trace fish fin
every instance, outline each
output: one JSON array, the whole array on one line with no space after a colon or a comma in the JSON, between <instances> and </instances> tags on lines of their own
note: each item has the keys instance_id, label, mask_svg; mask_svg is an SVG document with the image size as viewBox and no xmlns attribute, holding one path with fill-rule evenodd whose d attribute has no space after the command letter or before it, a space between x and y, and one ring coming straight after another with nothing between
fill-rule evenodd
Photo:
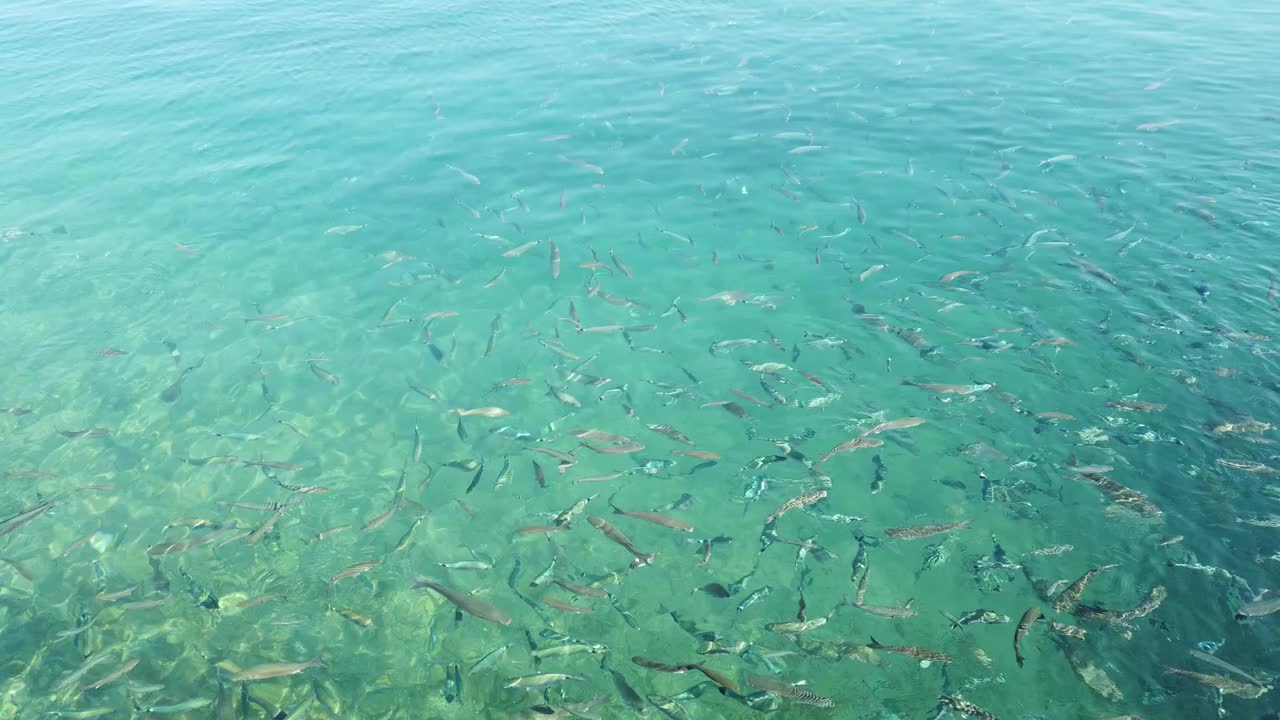
<instances>
[{"instance_id":1,"label":"fish fin","mask_svg":"<svg viewBox=\"0 0 1280 720\"><path fill-rule=\"evenodd\" d=\"M873 636L869 636L870 642L868 645L869 648L877 649L885 647L879 643Z\"/></svg>"}]
</instances>

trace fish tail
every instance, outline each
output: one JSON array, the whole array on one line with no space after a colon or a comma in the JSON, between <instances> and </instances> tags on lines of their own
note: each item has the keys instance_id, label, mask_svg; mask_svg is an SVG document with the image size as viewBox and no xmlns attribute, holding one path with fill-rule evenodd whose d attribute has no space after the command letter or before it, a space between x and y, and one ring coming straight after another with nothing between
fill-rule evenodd
<instances>
[{"instance_id":1,"label":"fish tail","mask_svg":"<svg viewBox=\"0 0 1280 720\"><path fill-rule=\"evenodd\" d=\"M877 641L873 636L869 636L870 642L867 646L874 649L879 649L885 647Z\"/></svg>"}]
</instances>

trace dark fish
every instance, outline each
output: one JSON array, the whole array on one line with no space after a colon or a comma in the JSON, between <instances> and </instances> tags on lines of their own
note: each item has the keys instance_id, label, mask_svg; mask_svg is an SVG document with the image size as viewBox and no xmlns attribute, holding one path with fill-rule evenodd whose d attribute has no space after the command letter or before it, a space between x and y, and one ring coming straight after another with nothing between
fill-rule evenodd
<instances>
[{"instance_id":1,"label":"dark fish","mask_svg":"<svg viewBox=\"0 0 1280 720\"><path fill-rule=\"evenodd\" d=\"M189 373L198 366L190 366L181 371L178 379L171 385L161 392L159 397L162 401L172 403L181 398L182 384Z\"/></svg>"},{"instance_id":2,"label":"dark fish","mask_svg":"<svg viewBox=\"0 0 1280 720\"><path fill-rule=\"evenodd\" d=\"M652 670L677 674L686 672L693 668L688 665L673 665L664 663L641 656L633 656L632 662L641 667Z\"/></svg>"},{"instance_id":3,"label":"dark fish","mask_svg":"<svg viewBox=\"0 0 1280 720\"><path fill-rule=\"evenodd\" d=\"M460 414L457 421L456 429L457 435L460 440L464 442L468 442L468 434L464 426L463 418Z\"/></svg>"},{"instance_id":4,"label":"dark fish","mask_svg":"<svg viewBox=\"0 0 1280 720\"><path fill-rule=\"evenodd\" d=\"M462 679L459 667L457 663L451 663L446 667L445 681L443 693L447 703L451 703L456 700L461 703L462 699Z\"/></svg>"},{"instance_id":5,"label":"dark fish","mask_svg":"<svg viewBox=\"0 0 1280 720\"><path fill-rule=\"evenodd\" d=\"M546 488L547 486L544 471L536 461L531 461L533 466L537 483L540 488Z\"/></svg>"},{"instance_id":6,"label":"dark fish","mask_svg":"<svg viewBox=\"0 0 1280 720\"><path fill-rule=\"evenodd\" d=\"M921 660L926 660L931 662L950 663L952 659L949 655L923 647L906 645L900 646L890 646L881 644L872 637L868 647L874 649L906 656Z\"/></svg>"},{"instance_id":7,"label":"dark fish","mask_svg":"<svg viewBox=\"0 0 1280 720\"><path fill-rule=\"evenodd\" d=\"M1023 638L1028 632L1030 628L1041 616L1043 611L1038 607L1032 607L1025 611L1016 627L1013 644L1017 664L1020 668L1024 666L1024 658L1021 653L1020 648L1020 643Z\"/></svg>"},{"instance_id":8,"label":"dark fish","mask_svg":"<svg viewBox=\"0 0 1280 720\"><path fill-rule=\"evenodd\" d=\"M482 477L484 470L483 460L479 465L471 481L467 487L465 493L470 494L479 483Z\"/></svg>"},{"instance_id":9,"label":"dark fish","mask_svg":"<svg viewBox=\"0 0 1280 720\"><path fill-rule=\"evenodd\" d=\"M631 687L623 674L613 668L609 670L613 677L615 687L625 704L635 712L643 715L645 710L645 705L644 700L635 689Z\"/></svg>"},{"instance_id":10,"label":"dark fish","mask_svg":"<svg viewBox=\"0 0 1280 720\"><path fill-rule=\"evenodd\" d=\"M713 597L722 598L729 598L731 595L730 591L723 585L719 583L711 583L700 587L695 590L697 592L703 592Z\"/></svg>"}]
</instances>

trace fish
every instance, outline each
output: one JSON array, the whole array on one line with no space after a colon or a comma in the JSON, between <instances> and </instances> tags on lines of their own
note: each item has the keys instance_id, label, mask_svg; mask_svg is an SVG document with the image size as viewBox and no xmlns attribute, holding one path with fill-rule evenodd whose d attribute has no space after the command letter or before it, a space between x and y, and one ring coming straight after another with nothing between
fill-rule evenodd
<instances>
[{"instance_id":1,"label":"fish","mask_svg":"<svg viewBox=\"0 0 1280 720\"><path fill-rule=\"evenodd\" d=\"M552 578L551 582L576 595L603 599L608 597L608 593L598 588L587 585L578 584L555 578Z\"/></svg>"},{"instance_id":2,"label":"fish","mask_svg":"<svg viewBox=\"0 0 1280 720\"><path fill-rule=\"evenodd\" d=\"M553 280L560 276L561 260L560 252L557 245L554 241L549 241L550 249L550 273Z\"/></svg>"},{"instance_id":3,"label":"fish","mask_svg":"<svg viewBox=\"0 0 1280 720\"><path fill-rule=\"evenodd\" d=\"M495 491L500 491L510 482L511 476L511 465L509 457L503 457L503 465L495 479L494 487Z\"/></svg>"},{"instance_id":4,"label":"fish","mask_svg":"<svg viewBox=\"0 0 1280 720\"><path fill-rule=\"evenodd\" d=\"M1240 606L1235 613L1235 619L1242 620L1251 617L1260 617L1280 611L1280 591L1273 590L1263 594L1260 598Z\"/></svg>"},{"instance_id":5,"label":"fish","mask_svg":"<svg viewBox=\"0 0 1280 720\"><path fill-rule=\"evenodd\" d=\"M904 619L914 617L919 613L912 606L914 600L910 600L903 606L889 606L869 605L859 602L854 603L855 607L867 613L882 617L893 619Z\"/></svg>"},{"instance_id":6,"label":"fish","mask_svg":"<svg viewBox=\"0 0 1280 720\"><path fill-rule=\"evenodd\" d=\"M1025 636L1029 630L1042 615L1042 610L1038 607L1031 607L1025 611L1021 617L1015 630L1013 642L1015 657L1017 664L1020 668L1024 666L1024 658L1021 653L1020 646L1021 641Z\"/></svg>"},{"instance_id":7,"label":"fish","mask_svg":"<svg viewBox=\"0 0 1280 720\"><path fill-rule=\"evenodd\" d=\"M474 663L469 669L469 674L474 674L491 669L496 666L504 660L511 643L507 643L487 653Z\"/></svg>"},{"instance_id":8,"label":"fish","mask_svg":"<svg viewBox=\"0 0 1280 720\"><path fill-rule=\"evenodd\" d=\"M578 613L586 613L592 611L592 606L574 606L549 596L542 596L540 599L543 603L558 610L565 612Z\"/></svg>"},{"instance_id":9,"label":"fish","mask_svg":"<svg viewBox=\"0 0 1280 720\"><path fill-rule=\"evenodd\" d=\"M457 414L460 417L475 416L489 418L498 418L510 415L509 411L500 407L489 406L469 409L450 409L449 412Z\"/></svg>"},{"instance_id":10,"label":"fish","mask_svg":"<svg viewBox=\"0 0 1280 720\"><path fill-rule=\"evenodd\" d=\"M766 676L748 675L745 680L749 686L778 697L789 699L801 704L824 708L834 707L834 701L828 698L820 696L800 686L778 681Z\"/></svg>"},{"instance_id":11,"label":"fish","mask_svg":"<svg viewBox=\"0 0 1280 720\"><path fill-rule=\"evenodd\" d=\"M904 379L901 384L912 386L939 394L946 394L969 395L989 390L995 386L991 384L974 384L968 385L917 383Z\"/></svg>"},{"instance_id":12,"label":"fish","mask_svg":"<svg viewBox=\"0 0 1280 720\"><path fill-rule=\"evenodd\" d=\"M461 702L463 689L463 682L460 668L457 663L449 663L446 668L445 673L445 680L442 692L445 698L446 702L450 704L456 700Z\"/></svg>"},{"instance_id":13,"label":"fish","mask_svg":"<svg viewBox=\"0 0 1280 720\"><path fill-rule=\"evenodd\" d=\"M946 274L940 277L938 281L941 284L947 284L963 276L974 275L978 274L977 271L969 270L958 270Z\"/></svg>"},{"instance_id":14,"label":"fish","mask_svg":"<svg viewBox=\"0 0 1280 720\"><path fill-rule=\"evenodd\" d=\"M620 472L613 472L576 479L573 483L577 484L581 484L601 482L608 482L623 476L626 473Z\"/></svg>"},{"instance_id":15,"label":"fish","mask_svg":"<svg viewBox=\"0 0 1280 720\"><path fill-rule=\"evenodd\" d=\"M146 551L147 556L154 557L181 554L201 546L212 543L233 532L239 530L234 521L221 528L206 534L192 537L186 540L175 543L165 543L150 546ZM0 531L0 535L5 534Z\"/></svg>"},{"instance_id":16,"label":"fish","mask_svg":"<svg viewBox=\"0 0 1280 720\"><path fill-rule=\"evenodd\" d=\"M772 623L766 625L766 629L772 632L787 635L798 635L821 627L827 623L831 615L801 621L792 621Z\"/></svg>"},{"instance_id":17,"label":"fish","mask_svg":"<svg viewBox=\"0 0 1280 720\"><path fill-rule=\"evenodd\" d=\"M482 571L491 569L494 567L492 563L478 560L466 560L468 561L441 562L436 564L446 569L453 570Z\"/></svg>"},{"instance_id":18,"label":"fish","mask_svg":"<svg viewBox=\"0 0 1280 720\"><path fill-rule=\"evenodd\" d=\"M739 615L745 610L754 604L768 597L772 590L771 586L766 585L752 592L742 601L736 607L736 614Z\"/></svg>"},{"instance_id":19,"label":"fish","mask_svg":"<svg viewBox=\"0 0 1280 720\"><path fill-rule=\"evenodd\" d=\"M1067 154L1063 154L1061 155L1054 156L1040 162L1038 167L1052 167L1054 164L1064 162L1075 160L1077 159L1075 155Z\"/></svg>"},{"instance_id":20,"label":"fish","mask_svg":"<svg viewBox=\"0 0 1280 720\"><path fill-rule=\"evenodd\" d=\"M843 442L837 445L825 453L820 457L819 462L824 462L835 455L847 452L855 451L861 449L868 449L882 447L885 441L874 438L858 437Z\"/></svg>"},{"instance_id":21,"label":"fish","mask_svg":"<svg viewBox=\"0 0 1280 720\"><path fill-rule=\"evenodd\" d=\"M1143 123L1135 127L1136 131L1151 132L1155 132L1161 129L1174 126L1180 124L1181 120L1175 119L1176 120L1160 121Z\"/></svg>"},{"instance_id":22,"label":"fish","mask_svg":"<svg viewBox=\"0 0 1280 720\"><path fill-rule=\"evenodd\" d=\"M1212 655L1196 650L1191 650L1190 655L1205 662L1209 663L1240 676L1252 683L1259 685L1266 685L1266 683L1245 672L1239 668Z\"/></svg>"},{"instance_id":23,"label":"fish","mask_svg":"<svg viewBox=\"0 0 1280 720\"><path fill-rule=\"evenodd\" d=\"M132 670L140 661L139 657L128 660L118 669L96 681L82 686L81 690L92 690L101 688L119 679Z\"/></svg>"},{"instance_id":24,"label":"fish","mask_svg":"<svg viewBox=\"0 0 1280 720\"><path fill-rule=\"evenodd\" d=\"M1275 475L1280 474L1280 470L1255 461L1251 461L1222 458L1218 458L1216 462L1220 465L1234 469L1256 474L1271 475Z\"/></svg>"},{"instance_id":25,"label":"fish","mask_svg":"<svg viewBox=\"0 0 1280 720\"><path fill-rule=\"evenodd\" d=\"M613 499L616 494L608 499L608 503L613 510L613 513L642 520L668 528L684 532L694 532L694 527L686 522L660 513L643 511L625 511L614 504Z\"/></svg>"},{"instance_id":26,"label":"fish","mask_svg":"<svg viewBox=\"0 0 1280 720\"><path fill-rule=\"evenodd\" d=\"M507 258L514 258L519 257L541 244L542 240L533 240L516 247L508 250L502 253L502 257Z\"/></svg>"},{"instance_id":27,"label":"fish","mask_svg":"<svg viewBox=\"0 0 1280 720\"><path fill-rule=\"evenodd\" d=\"M631 438L613 433L595 429L568 429L567 433L585 442L605 444L629 444L634 442Z\"/></svg>"},{"instance_id":28,"label":"fish","mask_svg":"<svg viewBox=\"0 0 1280 720\"><path fill-rule=\"evenodd\" d=\"M691 666L683 664L675 665L664 663L641 656L633 656L631 659L633 663L646 669L677 674L683 673L693 669Z\"/></svg>"},{"instance_id":29,"label":"fish","mask_svg":"<svg viewBox=\"0 0 1280 720\"><path fill-rule=\"evenodd\" d=\"M375 623L372 619L348 608L342 608L329 605L329 609L346 619L359 626L366 628L372 627Z\"/></svg>"},{"instance_id":30,"label":"fish","mask_svg":"<svg viewBox=\"0 0 1280 720\"><path fill-rule=\"evenodd\" d=\"M1118 563L1090 569L1058 594L1054 601L1054 611L1061 613L1066 613L1075 607L1088 584L1100 573L1119 567Z\"/></svg>"},{"instance_id":31,"label":"fish","mask_svg":"<svg viewBox=\"0 0 1280 720\"><path fill-rule=\"evenodd\" d=\"M941 695L939 698L939 706L956 712L964 716L975 718L979 720L999 720L996 716L989 712L968 701L955 696Z\"/></svg>"},{"instance_id":32,"label":"fish","mask_svg":"<svg viewBox=\"0 0 1280 720\"><path fill-rule=\"evenodd\" d=\"M451 170L457 174L466 182L475 185L480 185L481 183L478 177L455 166L447 163L445 167Z\"/></svg>"},{"instance_id":33,"label":"fish","mask_svg":"<svg viewBox=\"0 0 1280 720\"><path fill-rule=\"evenodd\" d=\"M606 521L595 516L588 516L588 522L607 538L624 547L635 557L631 567L637 567L647 565L651 565L659 553L643 553L636 549L632 542L622 533Z\"/></svg>"},{"instance_id":34,"label":"fish","mask_svg":"<svg viewBox=\"0 0 1280 720\"><path fill-rule=\"evenodd\" d=\"M728 598L733 594L720 583L711 583L697 588L693 591L698 592L702 592L717 598Z\"/></svg>"},{"instance_id":35,"label":"fish","mask_svg":"<svg viewBox=\"0 0 1280 720\"><path fill-rule=\"evenodd\" d=\"M433 580L417 576L414 583L414 589L428 588L443 596L461 610L474 616L502 625L511 625L512 617L496 607L474 597L470 594L450 588Z\"/></svg>"},{"instance_id":36,"label":"fish","mask_svg":"<svg viewBox=\"0 0 1280 720\"><path fill-rule=\"evenodd\" d=\"M585 447L597 453L613 455L630 454L642 451L646 446L641 443L633 441L625 444L606 446L596 446L585 443L580 443L580 446Z\"/></svg>"},{"instance_id":37,"label":"fish","mask_svg":"<svg viewBox=\"0 0 1280 720\"><path fill-rule=\"evenodd\" d=\"M1165 667L1165 673L1175 674L1187 677L1205 686L1219 690L1225 694L1251 699L1255 699L1269 691L1268 687L1239 682L1222 676L1202 674L1170 667Z\"/></svg>"},{"instance_id":38,"label":"fish","mask_svg":"<svg viewBox=\"0 0 1280 720\"><path fill-rule=\"evenodd\" d=\"M968 527L973 520L965 520L960 522L941 524L930 524L886 529L884 533L887 537L898 539L919 539L950 532Z\"/></svg>"},{"instance_id":39,"label":"fish","mask_svg":"<svg viewBox=\"0 0 1280 720\"><path fill-rule=\"evenodd\" d=\"M883 645L871 637L868 646L873 649L898 654L917 659L931 662L950 663L953 658L949 655L923 647L907 645L895 646Z\"/></svg>"},{"instance_id":40,"label":"fish","mask_svg":"<svg viewBox=\"0 0 1280 720\"><path fill-rule=\"evenodd\" d=\"M1106 405L1113 408L1141 412L1155 412L1165 410L1167 406L1163 404L1157 403L1138 401L1107 401Z\"/></svg>"},{"instance_id":41,"label":"fish","mask_svg":"<svg viewBox=\"0 0 1280 720\"><path fill-rule=\"evenodd\" d=\"M611 248L609 252L610 257L616 268L628 278L632 278L633 276L632 272L628 266L618 257Z\"/></svg>"},{"instance_id":42,"label":"fish","mask_svg":"<svg viewBox=\"0 0 1280 720\"><path fill-rule=\"evenodd\" d=\"M111 435L111 431L106 428L95 427L82 430L71 431L65 430L58 431L58 434L69 439L78 439L106 437Z\"/></svg>"},{"instance_id":43,"label":"fish","mask_svg":"<svg viewBox=\"0 0 1280 720\"><path fill-rule=\"evenodd\" d=\"M296 472L304 469L303 465L279 461L261 461L239 460L243 465L259 467L288 472Z\"/></svg>"},{"instance_id":44,"label":"fish","mask_svg":"<svg viewBox=\"0 0 1280 720\"><path fill-rule=\"evenodd\" d=\"M703 460L718 460L722 457L717 453L708 451L696 450L671 450L670 454L680 455Z\"/></svg>"},{"instance_id":45,"label":"fish","mask_svg":"<svg viewBox=\"0 0 1280 720\"><path fill-rule=\"evenodd\" d=\"M571 641L563 644L532 650L530 655L538 660L549 657L565 657L571 655L584 653L599 654L608 653L608 647L598 644L591 644L575 641ZM589 608L577 608L569 605L575 611L582 611L589 610ZM560 635L556 632L556 637L566 637Z\"/></svg>"},{"instance_id":46,"label":"fish","mask_svg":"<svg viewBox=\"0 0 1280 720\"><path fill-rule=\"evenodd\" d=\"M586 680L580 676L562 673L544 673L513 678L509 680L503 687L511 689L538 690L560 683L566 680Z\"/></svg>"},{"instance_id":47,"label":"fish","mask_svg":"<svg viewBox=\"0 0 1280 720\"><path fill-rule=\"evenodd\" d=\"M906 429L919 426L926 422L925 418L915 417L907 417L899 419L883 422L863 432L862 436L872 435L893 430Z\"/></svg>"},{"instance_id":48,"label":"fish","mask_svg":"<svg viewBox=\"0 0 1280 720\"><path fill-rule=\"evenodd\" d=\"M601 176L606 172L600 167L584 161L570 158L560 155L558 157L561 162L574 165L580 168Z\"/></svg>"},{"instance_id":49,"label":"fish","mask_svg":"<svg viewBox=\"0 0 1280 720\"><path fill-rule=\"evenodd\" d=\"M1119 281L1112 275L1091 262L1080 257L1076 256L1071 256L1070 262L1085 273L1099 278L1116 288L1121 288Z\"/></svg>"},{"instance_id":50,"label":"fish","mask_svg":"<svg viewBox=\"0 0 1280 720\"><path fill-rule=\"evenodd\" d=\"M301 673L307 669L323 666L318 655L307 661L290 663L269 663L253 666L233 674L230 678L232 682L245 682L286 676Z\"/></svg>"},{"instance_id":51,"label":"fish","mask_svg":"<svg viewBox=\"0 0 1280 720\"><path fill-rule=\"evenodd\" d=\"M160 393L159 398L164 402L174 402L181 397L182 389L182 385L188 374L193 370L203 364L203 360L195 366L190 366L182 370L177 380Z\"/></svg>"},{"instance_id":52,"label":"fish","mask_svg":"<svg viewBox=\"0 0 1280 720\"><path fill-rule=\"evenodd\" d=\"M827 497L827 492L824 488L816 491L791 498L765 518L764 523L767 526L772 524L783 515L793 509L809 506L821 501Z\"/></svg>"},{"instance_id":53,"label":"fish","mask_svg":"<svg viewBox=\"0 0 1280 720\"><path fill-rule=\"evenodd\" d=\"M644 715L645 708L644 699L629 683L624 675L616 669L608 668L613 678L615 688L625 704L635 712L640 715Z\"/></svg>"},{"instance_id":54,"label":"fish","mask_svg":"<svg viewBox=\"0 0 1280 720\"><path fill-rule=\"evenodd\" d=\"M403 505L399 502L395 502L389 509L382 514L372 519L361 527L362 532L375 529L386 523Z\"/></svg>"},{"instance_id":55,"label":"fish","mask_svg":"<svg viewBox=\"0 0 1280 720\"><path fill-rule=\"evenodd\" d=\"M1046 618L1039 618L1044 622L1055 632L1061 635L1077 639L1084 639L1087 631L1082 628L1065 624Z\"/></svg>"},{"instance_id":56,"label":"fish","mask_svg":"<svg viewBox=\"0 0 1280 720\"><path fill-rule=\"evenodd\" d=\"M347 567L334 574L330 579L328 583L330 589L339 581L367 572L380 564L380 560L368 560Z\"/></svg>"},{"instance_id":57,"label":"fish","mask_svg":"<svg viewBox=\"0 0 1280 720\"><path fill-rule=\"evenodd\" d=\"M166 705L155 705L145 708L144 712L155 714L170 714L185 713L202 708L206 707L213 703L213 699L203 698L194 698L179 703Z\"/></svg>"},{"instance_id":58,"label":"fish","mask_svg":"<svg viewBox=\"0 0 1280 720\"><path fill-rule=\"evenodd\" d=\"M692 446L696 444L683 433L669 425L661 424L650 424L645 427L674 441Z\"/></svg>"},{"instance_id":59,"label":"fish","mask_svg":"<svg viewBox=\"0 0 1280 720\"><path fill-rule=\"evenodd\" d=\"M859 275L859 281L865 282L870 276L888 267L884 264L873 264L862 271Z\"/></svg>"},{"instance_id":60,"label":"fish","mask_svg":"<svg viewBox=\"0 0 1280 720\"><path fill-rule=\"evenodd\" d=\"M317 365L315 361L308 361L308 364L313 374L320 379L325 382L332 385L338 385L342 382L339 377L326 369Z\"/></svg>"},{"instance_id":61,"label":"fish","mask_svg":"<svg viewBox=\"0 0 1280 720\"><path fill-rule=\"evenodd\" d=\"M713 682L725 689L736 694L739 690L739 685L733 680L725 674L707 667L701 662L696 664L690 664L689 667L697 670Z\"/></svg>"}]
</instances>

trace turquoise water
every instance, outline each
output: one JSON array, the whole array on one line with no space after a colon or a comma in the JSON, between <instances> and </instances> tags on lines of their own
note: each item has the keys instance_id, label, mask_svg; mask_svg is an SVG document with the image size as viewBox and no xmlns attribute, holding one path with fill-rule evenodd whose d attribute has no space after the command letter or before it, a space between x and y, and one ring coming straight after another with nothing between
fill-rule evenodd
<instances>
[{"instance_id":1,"label":"turquoise water","mask_svg":"<svg viewBox=\"0 0 1280 720\"><path fill-rule=\"evenodd\" d=\"M676 717L930 717L941 696L960 696L999 718L1263 717L1278 696L1224 696L1166 666L1267 688L1277 673L1277 614L1236 621L1236 610L1280 582L1276 353L1280 55L1272 40L1280 12L1263 3L1145 8L1134 4L838 6L549 4L529 9L346 3L29 3L6 5L0 91L0 369L0 518L1 717L377 718L631 716L610 670ZM1128 612L1162 586L1168 598L1142 617L1111 623L1055 603L1063 582L1115 562L1083 589L1081 604ZM413 578L431 578L510 614L509 626L465 615ZM1087 632L1078 640L1032 625L1014 662L1013 627L1029 607ZM854 608L859 537L871 568L863 606L911 606L918 615L892 620ZM664 674L631 662L634 655L676 665L705 662L741 687L722 696L697 669ZM627 455L577 447L583 428L622 435L646 446ZM825 488L827 498L775 520L776 541L761 552L764 520L785 501ZM924 423L867 436L885 444L818 459L839 443L900 417ZM319 657L324 664L278 678L239 682L242 669ZM586 519L604 518L656 560L642 568ZM753 675L831 699L830 710L770 696ZM516 535L592 495L586 510L553 534ZM949 654L949 664L865 648L872 638ZM916 541L886 536L885 529L966 521L970 525ZM1147 499L1104 494L1071 467L1088 465ZM767 626L796 621L802 595L809 620L834 615L795 640ZM541 692L502 687L535 672L576 675ZM660 511L694 526L692 534L609 512ZM952 629L948 618L981 607L1011 620ZM541 579L554 558L554 577L611 594L580 598ZM708 655L682 622L746 653ZM568 637L595 650L532 660ZM491 406L510 415L462 419L449 410ZM932 392L902 382L967 385L966 394ZM336 572L372 559L378 566L330 585ZM646 426L671 425L697 445L676 442ZM562 475L546 448L575 455ZM580 409L549 395L548 382L577 399ZM472 665L504 644L507 653L486 668ZM729 599L696 590L716 582L733 591ZM595 386L562 375L584 364ZM750 592L768 586L768 597L737 611ZM1190 652L1233 664L1252 682ZM445 698L454 665L462 695ZM749 419L707 403L737 402ZM1157 403L1143 412L1106 403Z\"/></svg>"}]
</instances>

